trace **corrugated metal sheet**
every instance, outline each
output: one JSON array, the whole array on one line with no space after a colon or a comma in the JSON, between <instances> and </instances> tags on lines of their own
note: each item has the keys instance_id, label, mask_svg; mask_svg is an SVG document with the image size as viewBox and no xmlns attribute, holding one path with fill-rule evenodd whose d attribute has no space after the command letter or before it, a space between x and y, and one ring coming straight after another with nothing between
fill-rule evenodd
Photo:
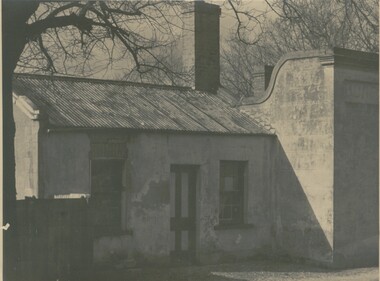
<instances>
[{"instance_id":1,"label":"corrugated metal sheet","mask_svg":"<svg viewBox=\"0 0 380 281\"><path fill-rule=\"evenodd\" d=\"M209 132L235 134L272 134L249 116L232 107L224 100L217 96L197 91L187 88L164 86L105 80L37 75L16 74L13 83L13 88L16 95L28 97L44 113L48 116L50 124L54 127L83 128L119 128L180 131L199 132Z\"/></svg>"}]
</instances>

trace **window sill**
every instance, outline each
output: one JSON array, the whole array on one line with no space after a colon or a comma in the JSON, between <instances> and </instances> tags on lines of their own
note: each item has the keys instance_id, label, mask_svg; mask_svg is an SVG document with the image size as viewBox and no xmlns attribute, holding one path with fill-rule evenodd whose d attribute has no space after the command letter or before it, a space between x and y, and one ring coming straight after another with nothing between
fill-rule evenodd
<instances>
[{"instance_id":1,"label":"window sill","mask_svg":"<svg viewBox=\"0 0 380 281\"><path fill-rule=\"evenodd\" d=\"M252 224L247 224L241 223L243 224L222 224L216 225L214 226L214 230L218 230L233 229L245 229L254 228L254 225Z\"/></svg>"}]
</instances>

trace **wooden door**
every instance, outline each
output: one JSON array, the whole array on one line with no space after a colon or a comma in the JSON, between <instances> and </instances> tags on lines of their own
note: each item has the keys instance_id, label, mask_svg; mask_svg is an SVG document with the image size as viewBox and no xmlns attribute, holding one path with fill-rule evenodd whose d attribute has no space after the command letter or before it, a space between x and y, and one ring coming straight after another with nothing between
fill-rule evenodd
<instances>
[{"instance_id":1,"label":"wooden door","mask_svg":"<svg viewBox=\"0 0 380 281\"><path fill-rule=\"evenodd\" d=\"M171 240L171 255L174 261L183 261L192 262L195 260L196 240L195 232L196 228L196 196L197 174L197 166L189 165L172 165L171 168L170 193L170 206L171 216L170 220Z\"/></svg>"},{"instance_id":2,"label":"wooden door","mask_svg":"<svg viewBox=\"0 0 380 281\"><path fill-rule=\"evenodd\" d=\"M91 213L91 222L93 229L93 234L98 237L112 235L115 233L120 233L121 229L121 203L122 181L122 173L123 161L110 159L108 160L91 160L91 195L90 199Z\"/></svg>"}]
</instances>

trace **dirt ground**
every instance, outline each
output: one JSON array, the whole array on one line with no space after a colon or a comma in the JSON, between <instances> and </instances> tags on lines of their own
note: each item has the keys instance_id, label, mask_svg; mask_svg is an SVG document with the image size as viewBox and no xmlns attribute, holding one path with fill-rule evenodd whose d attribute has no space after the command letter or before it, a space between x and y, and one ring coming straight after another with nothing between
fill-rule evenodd
<instances>
[{"instance_id":1,"label":"dirt ground","mask_svg":"<svg viewBox=\"0 0 380 281\"><path fill-rule=\"evenodd\" d=\"M139 281L275 281L279 280L316 281L326 280L337 281L372 281L379 280L379 272L377 267L345 270L330 270L308 265L294 264L282 262L254 261L240 263L207 266L195 266L164 268L145 268L122 270L106 270L93 272L91 275L81 279L109 281L113 280L118 281L130 281L134 280Z\"/></svg>"}]
</instances>

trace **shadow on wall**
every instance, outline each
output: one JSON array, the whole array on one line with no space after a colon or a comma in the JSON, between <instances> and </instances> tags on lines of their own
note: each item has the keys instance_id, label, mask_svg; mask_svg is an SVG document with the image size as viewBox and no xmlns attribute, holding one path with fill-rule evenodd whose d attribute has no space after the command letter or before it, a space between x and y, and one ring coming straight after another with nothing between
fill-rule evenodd
<instances>
[{"instance_id":1,"label":"shadow on wall","mask_svg":"<svg viewBox=\"0 0 380 281\"><path fill-rule=\"evenodd\" d=\"M275 178L272 193L273 230L275 255L280 258L303 261L309 260L320 264L327 265L332 262L332 248L312 208L301 184L279 140L277 140L277 152L275 155L275 167L274 176ZM332 201L330 206L320 206L323 208L332 208ZM319 194L321 196L325 195Z\"/></svg>"},{"instance_id":2,"label":"shadow on wall","mask_svg":"<svg viewBox=\"0 0 380 281\"><path fill-rule=\"evenodd\" d=\"M341 115L343 126L336 126L334 160L334 264L351 267L366 266L378 266L379 248L379 113L378 104L352 103L347 102L344 108L346 113ZM371 94L377 95L378 87Z\"/></svg>"}]
</instances>

